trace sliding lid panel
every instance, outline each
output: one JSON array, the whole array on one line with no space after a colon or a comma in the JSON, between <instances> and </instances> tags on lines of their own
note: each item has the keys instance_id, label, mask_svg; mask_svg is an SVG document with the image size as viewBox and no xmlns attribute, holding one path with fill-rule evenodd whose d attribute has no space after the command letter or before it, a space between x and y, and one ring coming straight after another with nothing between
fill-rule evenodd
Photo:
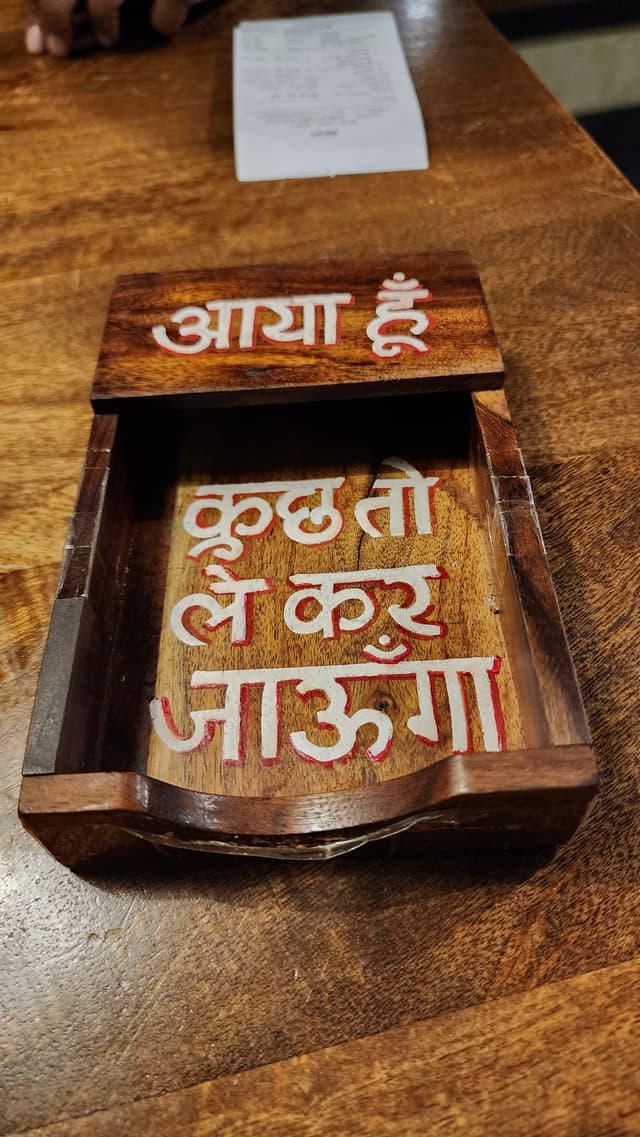
<instances>
[{"instance_id":1,"label":"sliding lid panel","mask_svg":"<svg viewBox=\"0 0 640 1137\"><path fill-rule=\"evenodd\" d=\"M113 293L92 393L95 411L124 411L150 399L174 402L184 407L298 401L431 391L498 387L502 382L503 366L476 268L465 252L398 255L377 263L316 266L265 266L119 278Z\"/></svg>"}]
</instances>

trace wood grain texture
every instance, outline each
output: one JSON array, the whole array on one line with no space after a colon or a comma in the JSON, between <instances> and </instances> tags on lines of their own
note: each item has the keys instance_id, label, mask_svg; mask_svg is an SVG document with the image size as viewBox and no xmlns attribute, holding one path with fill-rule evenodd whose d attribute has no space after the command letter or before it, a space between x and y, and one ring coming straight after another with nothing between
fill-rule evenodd
<instances>
[{"instance_id":1,"label":"wood grain texture","mask_svg":"<svg viewBox=\"0 0 640 1137\"><path fill-rule=\"evenodd\" d=\"M518 1070L502 1076L517 1007L534 997L558 998L553 983L639 955L637 734L640 633L635 599L639 487L637 195L469 3L458 0L393 5L427 124L433 166L426 172L268 185L234 184L231 142L230 28L240 19L304 13L308 5L232 0L209 11L173 42L150 52L101 53L64 64L23 55L21 2L5 0L0 17L3 251L0 292L3 381L0 387L0 547L8 645L3 656L0 780L2 1132L11 1133L57 1122L68 1133L71 1119L119 1108L116 1129L126 1130L133 1101L246 1071L245 1096L259 1067L424 1019L450 1033L451 1013L469 1014L452 1104L484 1082L493 1090L476 1122L483 1133L551 1133L567 1112L567 1137L621 1133L638 1126L623 1094L638 1063L638 1045L617 1015L598 1018L598 994L591 988L572 1033L548 1032L537 1086L523 1103L518 1093L533 1066L529 1034ZM165 857L134 869L127 860L105 880L80 879L56 864L19 826L16 811L20 769L47 622L90 425L89 392L114 276L222 265L383 257L417 243L421 248L468 248L479 267L505 360L507 393L529 473L598 755L602 791L585 826L558 854L391 855L380 847L321 865ZM488 1051L487 1024L496 1000L510 995L503 1047ZM166 1133L182 1133L186 1120L168 1112L160 1123ZM434 1111L418 1096L419 1130L427 1130ZM370 1057L363 1053L350 1073L370 1081Z\"/></svg>"},{"instance_id":2,"label":"wood grain texture","mask_svg":"<svg viewBox=\"0 0 640 1137\"><path fill-rule=\"evenodd\" d=\"M640 1013L637 996L640 968L638 960L515 997L439 1018L435 1023L420 1022L233 1077L222 1078L102 1113L37 1130L43 1137L107 1137L130 1128L153 1133L159 1126L192 1137L234 1137L249 1130L258 1137L335 1137L420 1136L426 1132L444 1137L457 1129L470 1137L531 1137L572 1137L586 1133L632 1137L640 1130L640 1078L634 1056Z\"/></svg>"},{"instance_id":3,"label":"wood grain texture","mask_svg":"<svg viewBox=\"0 0 640 1137\"><path fill-rule=\"evenodd\" d=\"M397 251L392 260L374 264L330 262L321 266L288 266L270 265L124 278L117 282L111 301L92 392L93 408L99 412L138 408L149 398L178 406L211 406L313 400L408 392L482 388L501 385L503 366L475 266L465 252L423 253ZM422 355L414 349L385 359L367 329L377 314L377 294L382 288L388 301L396 273L430 293L429 300L410 303L417 316L423 312L430 321L420 339L428 348ZM250 346L240 346L241 322L237 302L227 337L217 338L224 323L221 313L207 313L206 304L241 300L333 295L343 298L330 307L336 331L329 331L329 315L318 305L311 318L304 317L305 336L313 330L310 343L270 341L278 321L286 328L285 317L263 307L251 316ZM202 350L192 355L178 354L185 343L173 317L187 307L192 309L189 326L193 327L193 305L200 310ZM304 326L300 304L289 312L295 329L286 331L282 340ZM400 317L390 330L405 335L412 331L412 322ZM152 329L162 329L164 347L155 340ZM211 328L217 337L206 347L207 330Z\"/></svg>"}]
</instances>

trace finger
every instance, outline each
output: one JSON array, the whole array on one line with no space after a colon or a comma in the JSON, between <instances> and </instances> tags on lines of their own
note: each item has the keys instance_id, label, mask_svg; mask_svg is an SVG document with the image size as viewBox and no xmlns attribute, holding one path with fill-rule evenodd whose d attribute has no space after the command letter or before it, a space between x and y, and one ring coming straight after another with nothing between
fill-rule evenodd
<instances>
[{"instance_id":1,"label":"finger","mask_svg":"<svg viewBox=\"0 0 640 1137\"><path fill-rule=\"evenodd\" d=\"M192 4L192 0L154 0L151 16L151 22L154 28L161 34L167 36L172 36L181 28L185 21Z\"/></svg>"},{"instance_id":2,"label":"finger","mask_svg":"<svg viewBox=\"0 0 640 1137\"><path fill-rule=\"evenodd\" d=\"M44 39L45 48L51 55L61 57L67 55L71 49L72 35L72 16L75 0L41 0L39 7L39 23Z\"/></svg>"},{"instance_id":3,"label":"finger","mask_svg":"<svg viewBox=\"0 0 640 1137\"><path fill-rule=\"evenodd\" d=\"M31 54L41 54L45 51L44 36L39 21L39 15L35 0L31 0L28 4L27 25L25 32L25 46L27 51Z\"/></svg>"},{"instance_id":4,"label":"finger","mask_svg":"<svg viewBox=\"0 0 640 1137\"><path fill-rule=\"evenodd\" d=\"M44 35L40 26L38 23L30 23L27 28L25 34L25 46L27 51L31 54L42 54L45 50Z\"/></svg>"},{"instance_id":5,"label":"finger","mask_svg":"<svg viewBox=\"0 0 640 1137\"><path fill-rule=\"evenodd\" d=\"M88 0L87 7L94 31L98 42L104 47L109 47L115 44L118 40L120 32L120 16L119 11L122 0Z\"/></svg>"}]
</instances>

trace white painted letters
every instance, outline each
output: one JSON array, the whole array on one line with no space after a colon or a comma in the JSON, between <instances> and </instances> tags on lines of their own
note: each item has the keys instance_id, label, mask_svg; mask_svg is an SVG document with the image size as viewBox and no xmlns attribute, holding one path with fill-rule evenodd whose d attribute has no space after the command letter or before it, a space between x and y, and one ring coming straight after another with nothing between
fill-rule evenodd
<instances>
[{"instance_id":1,"label":"white painted letters","mask_svg":"<svg viewBox=\"0 0 640 1137\"><path fill-rule=\"evenodd\" d=\"M189 535L201 539L190 549L189 556L197 560L205 551L228 563L239 560L244 554L244 538L253 538L264 535L274 522L274 513L282 520L284 533L294 542L306 545L322 545L334 540L342 530L344 522L342 513L335 503L335 495L346 480L342 477L326 479L255 483L224 484L203 486L196 490L195 499L186 510L183 526ZM241 520L243 515L257 513L253 520ZM217 515L216 519L207 521L206 514L210 511ZM265 499L277 494L275 506Z\"/></svg>"},{"instance_id":2,"label":"white painted letters","mask_svg":"<svg viewBox=\"0 0 640 1137\"><path fill-rule=\"evenodd\" d=\"M416 532L421 535L432 534L431 491L439 484L439 477L424 477L411 465L402 458L392 456L384 459L381 465L391 467L405 474L406 478L380 477L373 482L372 491L375 495L359 501L355 506L355 516L361 528L370 536L378 539L383 533L370 519L370 514L387 509L389 515L389 532L392 537L406 537L411 532L410 511L410 500L413 504Z\"/></svg>"},{"instance_id":3,"label":"white painted letters","mask_svg":"<svg viewBox=\"0 0 640 1137\"><path fill-rule=\"evenodd\" d=\"M385 279L377 296L376 317L368 324L366 332L372 343L372 353L381 359L398 357L403 347L420 354L428 352L430 348L420 337L430 324L430 320L426 313L413 309L416 301L424 302L432 298L429 290L422 287L417 279L407 279L404 273L396 272L391 279ZM391 325L398 323L411 323L410 334L391 330Z\"/></svg>"},{"instance_id":4,"label":"white painted letters","mask_svg":"<svg viewBox=\"0 0 640 1137\"><path fill-rule=\"evenodd\" d=\"M296 695L305 700L316 693L326 698L326 707L316 712L315 721L318 727L331 727L339 735L335 742L324 745L313 743L302 729L289 734L289 745L298 756L310 762L328 764L353 758L359 729L367 724L375 727L375 740L364 750L370 761L382 761L387 755L393 739L393 722L385 712L370 707L349 713L348 681L411 679L416 682L419 712L407 720L407 728L426 744L436 744L442 739L435 709L434 677L444 676L450 716L453 753L469 753L474 744L467 693L470 686L475 696L484 749L498 751L504 749L504 729L495 679L501 661L495 656L408 662L383 665L376 663L311 667L262 669L239 671L194 671L190 686L195 690L222 688L225 692L224 707L189 712L194 730L185 737L176 728L167 699L155 699L151 705L151 715L156 731L169 748L181 753L192 753L211 742L216 725L223 727L222 755L225 763L239 764L244 760L243 739L244 707L243 694L246 689L259 688L262 692L261 729L261 755L263 761L271 762L278 757L279 713L278 690L284 684L293 684Z\"/></svg>"},{"instance_id":5,"label":"white painted letters","mask_svg":"<svg viewBox=\"0 0 640 1137\"><path fill-rule=\"evenodd\" d=\"M428 579L440 579L445 573L437 565L414 565L395 569L362 570L353 572L318 574L297 574L290 577L289 582L295 590L285 603L284 620L290 630L301 635L320 633L326 638L335 638L343 632L355 632L367 628L376 618L379 606L373 592L376 585L386 589L403 586L410 594L409 604L389 604L387 611L397 626L419 637L442 636L444 625L424 619L432 607ZM361 607L357 616L349 617L340 614L340 607L349 601L356 601ZM317 607L317 612L311 617L305 615L311 600Z\"/></svg>"},{"instance_id":6,"label":"white painted letters","mask_svg":"<svg viewBox=\"0 0 640 1137\"><path fill-rule=\"evenodd\" d=\"M340 340L340 308L353 302L351 293L331 293L300 296L207 301L204 306L188 305L177 310L171 317L171 323L176 325L179 341L172 339L165 325L154 325L151 330L152 337L161 348L174 354L195 355L213 348L218 352L229 351L232 346L233 315L239 312L240 322L237 344L240 350L255 350L258 335L271 344L299 343L305 346L335 346ZM260 312L268 312L276 317L275 322L259 324L258 317Z\"/></svg>"}]
</instances>

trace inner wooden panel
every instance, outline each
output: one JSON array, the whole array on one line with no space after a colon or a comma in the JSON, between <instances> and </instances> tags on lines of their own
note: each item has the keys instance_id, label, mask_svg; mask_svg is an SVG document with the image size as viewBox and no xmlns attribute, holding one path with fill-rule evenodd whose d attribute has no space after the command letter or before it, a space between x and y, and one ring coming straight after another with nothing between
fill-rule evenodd
<instances>
[{"instance_id":1,"label":"inner wooden panel","mask_svg":"<svg viewBox=\"0 0 640 1137\"><path fill-rule=\"evenodd\" d=\"M172 457L168 432L155 450L145 441L127 593L120 635L115 647L102 767L136 766L169 783L209 793L264 796L321 792L371 784L419 769L456 750L514 749L527 745L482 535L483 519L469 462L470 396L463 394L302 407L224 410L173 420L172 435L180 440ZM337 607L332 626L305 635L299 630L321 613L318 601L300 605L296 621L283 616L299 575L370 573L367 580L333 578L332 589L366 587L372 619L356 632L338 628L338 620L358 619L364 601L353 598ZM291 513L320 501L299 486L300 498L287 506L282 491L269 484L344 478L335 495L343 526L335 539L314 543L319 526L302 520L294 540ZM224 559L224 547L195 549L220 516L206 501L223 485L234 485L234 505L259 497L261 507L235 518L230 561ZM211 584L234 588L233 577L262 588L247 597L245 629L228 621L210 630L202 626L212 615L202 602ZM410 566L423 566L432 607L416 614L420 635L399 624L414 594L408 584L392 578ZM381 534L368 534L354 513L358 501L378 504L397 480L406 507L401 517L382 507L360 516ZM319 722L331 696L342 714L340 730ZM204 727L202 745L192 748L185 740L197 736L196 723L208 714L219 721ZM429 492L431 533L424 532L426 492L424 478L439 479ZM389 457L401 459L416 470L414 493L407 470L384 462ZM240 605L237 592L215 595L220 606ZM205 671L213 685L193 689L192 676ZM434 718L430 732L415 722L420 711ZM340 757L328 763L320 747L335 748ZM158 728L150 725L149 703L154 696ZM398 662L376 660L375 655L398 653ZM243 536L241 524L266 531ZM422 707L414 666L422 676ZM241 725L237 740L232 736L236 714ZM131 666L132 655L141 662L136 675ZM231 698L235 682L240 705ZM193 635L198 646L182 642Z\"/></svg>"}]
</instances>

